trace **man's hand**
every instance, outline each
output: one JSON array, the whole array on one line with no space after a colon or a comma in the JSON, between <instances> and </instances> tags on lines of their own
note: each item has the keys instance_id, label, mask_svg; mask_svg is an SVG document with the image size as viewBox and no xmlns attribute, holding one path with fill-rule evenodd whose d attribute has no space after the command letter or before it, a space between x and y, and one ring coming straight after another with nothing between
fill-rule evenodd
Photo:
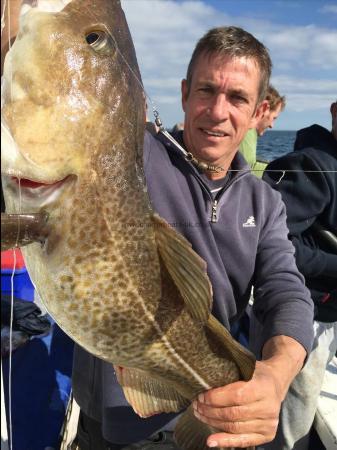
<instances>
[{"instance_id":1,"label":"man's hand","mask_svg":"<svg viewBox=\"0 0 337 450\"><path fill-rule=\"evenodd\" d=\"M281 404L285 396L291 382L302 367L306 353L303 347L293 339L285 336L278 336L269 340L265 345L263 351L263 361L256 363L255 371L251 380L247 382L239 381L223 387L213 389L199 395L198 400L193 403L196 418L222 431L208 437L207 443L208 447L246 447L259 445L272 441L276 433Z\"/></svg>"}]
</instances>

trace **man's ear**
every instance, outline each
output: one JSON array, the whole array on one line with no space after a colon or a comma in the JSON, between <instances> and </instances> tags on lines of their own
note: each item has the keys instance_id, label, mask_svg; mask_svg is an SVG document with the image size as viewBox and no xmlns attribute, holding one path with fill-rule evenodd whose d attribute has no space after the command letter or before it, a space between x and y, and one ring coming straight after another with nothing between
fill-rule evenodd
<instances>
[{"instance_id":1,"label":"man's ear","mask_svg":"<svg viewBox=\"0 0 337 450\"><path fill-rule=\"evenodd\" d=\"M254 113L251 119L250 127L248 128L255 128L257 127L258 123L262 118L266 112L270 110L270 106L268 101L267 100L263 100L256 108Z\"/></svg>"},{"instance_id":2,"label":"man's ear","mask_svg":"<svg viewBox=\"0 0 337 450\"><path fill-rule=\"evenodd\" d=\"M188 91L187 80L185 79L183 79L181 83L181 90L182 108L184 112L186 112L185 110L187 98L188 96Z\"/></svg>"}]
</instances>

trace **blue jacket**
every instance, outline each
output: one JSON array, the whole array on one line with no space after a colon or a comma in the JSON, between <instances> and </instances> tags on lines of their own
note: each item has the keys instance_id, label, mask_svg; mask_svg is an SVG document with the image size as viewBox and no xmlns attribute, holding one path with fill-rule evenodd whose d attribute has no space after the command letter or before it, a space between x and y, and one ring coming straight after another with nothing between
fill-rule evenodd
<instances>
[{"instance_id":1,"label":"blue jacket","mask_svg":"<svg viewBox=\"0 0 337 450\"><path fill-rule=\"evenodd\" d=\"M154 209L191 242L194 250L206 260L208 273L213 287L213 314L228 328L239 318L247 305L253 283L255 299L254 310L258 319L263 325L261 344L273 336L283 334L295 338L310 352L313 336L312 326L313 314L313 305L303 280L296 267L293 247L287 236L285 208L280 195L265 183L250 173L249 168L242 156L238 153L232 162L230 179L214 200L206 183L195 168L164 138L165 146L150 135L146 133L144 151L144 167L149 195ZM151 434L170 420L174 416L162 414L145 420L137 417L126 404L120 389L116 384L111 366L95 358L77 347L74 360L73 385L75 398L86 414L103 422L103 432L106 439L114 443L125 442L125 420L131 424L132 434L130 441L139 440Z\"/></svg>"},{"instance_id":2,"label":"blue jacket","mask_svg":"<svg viewBox=\"0 0 337 450\"><path fill-rule=\"evenodd\" d=\"M307 128L298 131L293 152L275 160L269 164L263 178L276 190L280 192L287 208L287 223L291 239L296 249L296 259L298 267L305 277L306 283L315 302L315 319L320 321L329 322L337 321L337 246L329 243L317 230L317 225L337 235L337 141L329 131L318 125L313 125ZM282 173L282 169L288 170L282 180L278 183ZM269 169L277 172L268 172Z\"/></svg>"}]
</instances>

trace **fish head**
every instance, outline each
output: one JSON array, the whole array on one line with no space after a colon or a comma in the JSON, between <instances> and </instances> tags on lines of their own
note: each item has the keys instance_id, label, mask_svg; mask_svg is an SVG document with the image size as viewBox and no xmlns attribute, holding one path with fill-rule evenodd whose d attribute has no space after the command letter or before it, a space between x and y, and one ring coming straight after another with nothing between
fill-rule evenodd
<instances>
[{"instance_id":1,"label":"fish head","mask_svg":"<svg viewBox=\"0 0 337 450\"><path fill-rule=\"evenodd\" d=\"M152 228L146 226L151 217L142 170L142 151L145 123L145 99L133 44L119 0L59 0L61 7L58 11L26 6L20 14L19 27L16 39L5 57L2 88L2 175L7 214L36 214L45 212L47 216L48 237L44 241L31 243L22 249L28 271L37 293L53 318L69 335L87 349L98 352L97 345L102 349L117 336L121 340L128 334L127 319L130 304L137 296L138 288L149 291L155 286L155 298L159 298L159 261ZM55 6L57 1L33 0L40 6ZM142 317L134 308L140 329L144 329ZM150 269L144 262L145 255L155 269ZM131 217L135 227L126 226ZM112 326L113 320L124 329Z\"/></svg>"},{"instance_id":2,"label":"fish head","mask_svg":"<svg viewBox=\"0 0 337 450\"><path fill-rule=\"evenodd\" d=\"M66 189L68 200L82 188L105 179L107 173L121 157L133 167L139 154L134 154L134 148L141 149L145 118L145 104L135 52L124 14L118 0L59 0L62 9L55 12L55 1L43 2L54 6L47 11L25 5L25 11L21 13L19 28L15 41L5 57L2 85L2 169L7 212L36 212L43 208L53 210L62 208L61 193ZM20 189L16 188L21 179Z\"/></svg>"}]
</instances>

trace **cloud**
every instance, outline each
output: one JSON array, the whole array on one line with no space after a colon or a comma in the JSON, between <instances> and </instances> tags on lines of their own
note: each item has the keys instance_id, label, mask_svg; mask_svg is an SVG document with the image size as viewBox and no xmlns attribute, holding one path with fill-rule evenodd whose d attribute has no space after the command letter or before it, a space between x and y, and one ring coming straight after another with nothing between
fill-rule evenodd
<instances>
[{"instance_id":1,"label":"cloud","mask_svg":"<svg viewBox=\"0 0 337 450\"><path fill-rule=\"evenodd\" d=\"M278 86L279 88L288 92L308 92L315 93L319 94L332 92L337 93L337 80L333 79L319 80L315 79L303 78L297 78L289 76L281 75L272 77L272 83Z\"/></svg>"},{"instance_id":2,"label":"cloud","mask_svg":"<svg viewBox=\"0 0 337 450\"><path fill-rule=\"evenodd\" d=\"M320 7L320 12L324 13L333 14L337 14L337 5L335 4L325 4L321 9Z\"/></svg>"},{"instance_id":3,"label":"cloud","mask_svg":"<svg viewBox=\"0 0 337 450\"><path fill-rule=\"evenodd\" d=\"M322 82L321 78L333 80L337 65L337 30L311 24L302 26L277 23L275 21L258 19L243 15L237 16L229 15L226 11L226 2L221 2L221 11L201 1L143 0L122 0L122 5L126 15L134 41L144 84L148 92L155 102L162 105L162 117L168 125L175 123L177 116L181 117L180 96L180 80L185 76L188 63L197 40L209 29L216 26L231 25L241 26L251 32L268 47L274 64L273 79L276 80L283 75L282 84L275 83L276 87L288 96L288 107L296 111L303 110L311 100L317 107L322 108L329 96L336 95L336 85L331 80ZM304 81L302 86L299 80Z\"/></svg>"},{"instance_id":4,"label":"cloud","mask_svg":"<svg viewBox=\"0 0 337 450\"><path fill-rule=\"evenodd\" d=\"M277 88L281 94L286 96L286 110L291 111L300 112L319 109L326 110L330 105L334 99L337 88L337 80L321 80L305 78L298 78L284 75L282 76L276 76L272 77L272 82Z\"/></svg>"},{"instance_id":5,"label":"cloud","mask_svg":"<svg viewBox=\"0 0 337 450\"><path fill-rule=\"evenodd\" d=\"M303 112L315 110L328 110L333 100L331 94L315 94L315 93L308 95L301 93L290 93L287 98L287 108L292 111L299 112Z\"/></svg>"},{"instance_id":6,"label":"cloud","mask_svg":"<svg viewBox=\"0 0 337 450\"><path fill-rule=\"evenodd\" d=\"M269 48L271 52L275 66L280 63L288 62L292 64L293 68L304 69L305 67L319 70L326 69L324 70L336 69L337 65L337 31L317 27L313 25L302 27L284 27L278 26L276 32L268 36L266 35L264 40Z\"/></svg>"}]
</instances>

